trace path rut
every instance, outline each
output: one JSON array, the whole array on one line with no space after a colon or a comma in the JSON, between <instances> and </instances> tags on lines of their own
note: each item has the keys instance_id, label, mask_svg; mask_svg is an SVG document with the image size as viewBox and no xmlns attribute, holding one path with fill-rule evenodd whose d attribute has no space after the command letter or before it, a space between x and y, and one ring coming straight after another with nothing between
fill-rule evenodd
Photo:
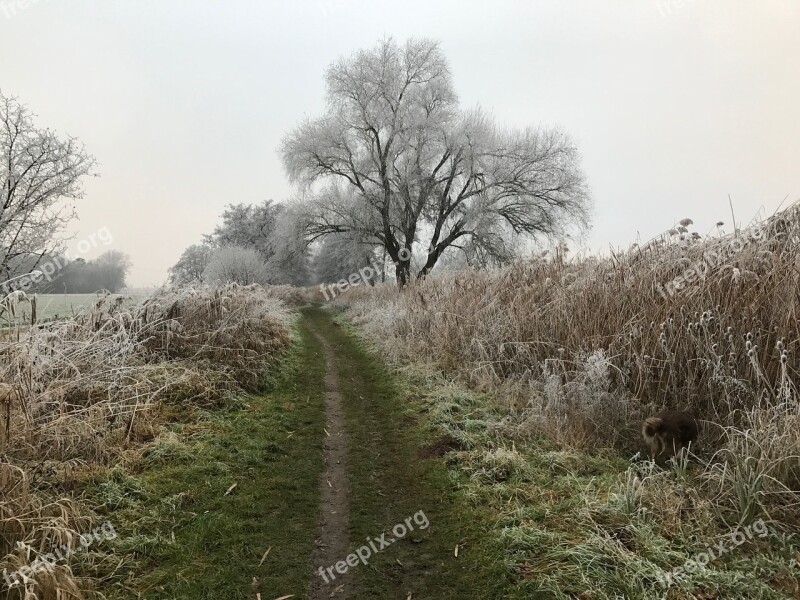
<instances>
[{"instance_id":1,"label":"path rut","mask_svg":"<svg viewBox=\"0 0 800 600\"><path fill-rule=\"evenodd\" d=\"M321 512L312 560L314 572L311 581L308 599L315 600L332 598L346 599L348 595L348 575L336 572L334 565L347 557L349 542L349 484L347 462L348 435L346 429L345 416L336 368L334 351L327 339L317 331L311 331L323 349L326 361L325 388L325 424L326 434L323 447L325 467L320 483L321 497Z\"/></svg>"}]
</instances>

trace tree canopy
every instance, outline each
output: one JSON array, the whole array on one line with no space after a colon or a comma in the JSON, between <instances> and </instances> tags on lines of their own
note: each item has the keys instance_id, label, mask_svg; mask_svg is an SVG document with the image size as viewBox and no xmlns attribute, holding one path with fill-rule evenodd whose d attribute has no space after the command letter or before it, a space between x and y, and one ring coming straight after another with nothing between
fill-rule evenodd
<instances>
[{"instance_id":1,"label":"tree canopy","mask_svg":"<svg viewBox=\"0 0 800 600\"><path fill-rule=\"evenodd\" d=\"M204 272L211 258L213 251L211 244L203 243L205 244L194 244L190 246L185 250L176 264L169 269L169 277L172 284L180 286L185 286L202 283Z\"/></svg>"},{"instance_id":2,"label":"tree canopy","mask_svg":"<svg viewBox=\"0 0 800 600\"><path fill-rule=\"evenodd\" d=\"M567 134L555 128L502 129L481 110L460 110L447 62L436 41L414 39L401 46L389 38L371 49L360 51L331 65L326 74L328 109L322 117L305 120L282 141L281 154L287 174L305 192L304 219L311 240L342 233L380 245L394 263L399 285L428 274L447 250L453 248L502 263L515 255L517 238L564 236L574 226L588 225L589 197L576 148ZM411 264L419 265L415 274Z\"/></svg>"},{"instance_id":3,"label":"tree canopy","mask_svg":"<svg viewBox=\"0 0 800 600\"><path fill-rule=\"evenodd\" d=\"M92 293L102 290L117 292L126 287L126 278L131 266L131 262L129 256L117 250L108 250L92 261L81 258L71 260L64 256L58 255L47 256L38 261L39 266L50 265L50 269L45 268L48 276L32 279L30 285L26 286L27 290L39 293ZM30 272L33 268L24 268L20 272Z\"/></svg>"},{"instance_id":4,"label":"tree canopy","mask_svg":"<svg viewBox=\"0 0 800 600\"><path fill-rule=\"evenodd\" d=\"M59 237L66 225L75 215L70 201L82 198L82 179L91 173L96 161L75 138L58 136L50 130L38 128L29 109L15 98L0 93L0 277L5 279L10 276L13 265L23 260L33 269L43 257L63 249ZM38 257L33 262L29 261L29 257Z\"/></svg>"},{"instance_id":5,"label":"tree canopy","mask_svg":"<svg viewBox=\"0 0 800 600\"><path fill-rule=\"evenodd\" d=\"M221 222L211 234L204 236L203 244L195 244L186 249L176 264L170 268L170 281L176 285L189 285L208 282L206 269L220 251L225 250L220 256L227 256L236 263L244 255L229 252L230 248L253 251L255 255L249 253L247 261L249 265L257 258L263 268L259 273L258 283L306 285L310 277L310 260L305 228L296 209L268 200L257 204L230 204L224 209Z\"/></svg>"}]
</instances>

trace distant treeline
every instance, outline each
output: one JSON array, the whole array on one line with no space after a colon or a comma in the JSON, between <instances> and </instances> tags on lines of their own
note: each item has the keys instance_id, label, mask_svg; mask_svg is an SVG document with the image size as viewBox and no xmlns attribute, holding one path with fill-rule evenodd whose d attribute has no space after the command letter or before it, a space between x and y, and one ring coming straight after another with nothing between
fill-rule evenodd
<instances>
[{"instance_id":1,"label":"distant treeline","mask_svg":"<svg viewBox=\"0 0 800 600\"><path fill-rule=\"evenodd\" d=\"M37 257L29 256L10 269L3 278L7 283L2 288L22 289L28 293L91 293L101 290L117 292L126 287L126 277L131 265L129 257L120 251L110 250L93 260L87 260L80 258L70 261L66 256L58 255ZM23 277L31 272L30 277ZM37 270L40 274L35 276Z\"/></svg>"}]
</instances>

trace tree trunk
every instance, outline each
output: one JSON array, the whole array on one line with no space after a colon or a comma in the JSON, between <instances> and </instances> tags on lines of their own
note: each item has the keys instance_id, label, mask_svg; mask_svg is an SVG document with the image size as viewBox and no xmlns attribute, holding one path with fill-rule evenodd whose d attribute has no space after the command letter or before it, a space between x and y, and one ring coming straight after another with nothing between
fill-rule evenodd
<instances>
[{"instance_id":1,"label":"tree trunk","mask_svg":"<svg viewBox=\"0 0 800 600\"><path fill-rule=\"evenodd\" d=\"M429 251L429 253L425 264L422 268L417 275L417 279L424 279L431 271L437 263L439 258L441 255L441 251L436 249Z\"/></svg>"},{"instance_id":2,"label":"tree trunk","mask_svg":"<svg viewBox=\"0 0 800 600\"><path fill-rule=\"evenodd\" d=\"M401 261L396 264L396 276L398 284L399 289L403 289L408 283L410 279L410 261Z\"/></svg>"}]
</instances>

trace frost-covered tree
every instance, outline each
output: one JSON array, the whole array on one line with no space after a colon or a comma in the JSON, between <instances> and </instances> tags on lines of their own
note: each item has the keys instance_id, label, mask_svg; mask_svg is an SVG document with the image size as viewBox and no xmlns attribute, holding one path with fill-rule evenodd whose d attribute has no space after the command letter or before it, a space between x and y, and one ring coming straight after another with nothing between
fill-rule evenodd
<instances>
[{"instance_id":1,"label":"frost-covered tree","mask_svg":"<svg viewBox=\"0 0 800 600\"><path fill-rule=\"evenodd\" d=\"M202 283L204 272L211 258L214 249L209 244L195 244L190 246L185 250L176 264L169 269L170 282L175 285L184 286Z\"/></svg>"},{"instance_id":2,"label":"frost-covered tree","mask_svg":"<svg viewBox=\"0 0 800 600\"><path fill-rule=\"evenodd\" d=\"M281 154L289 179L303 185L308 197L305 209L311 239L339 233L370 240L384 248L395 267L399 285L428 274L448 248L464 249L474 256L491 256L502 262L512 255L515 237L564 236L574 225L585 226L588 221L589 198L576 147L565 133L555 128L502 129L480 110L460 110L447 63L437 43L427 40L412 40L402 46L389 39L333 64L326 73L328 109L322 117L304 121L282 141Z\"/></svg>"},{"instance_id":3,"label":"frost-covered tree","mask_svg":"<svg viewBox=\"0 0 800 600\"><path fill-rule=\"evenodd\" d=\"M298 286L307 285L310 281L310 263L309 250L306 238L305 229L306 225L299 213L290 206L283 208L277 218L275 230L269 240L271 254L267 262L267 269L272 283L279 284L290 284Z\"/></svg>"},{"instance_id":4,"label":"frost-covered tree","mask_svg":"<svg viewBox=\"0 0 800 600\"><path fill-rule=\"evenodd\" d=\"M318 283L331 283L346 279L353 273L357 273L366 267L376 265L382 270L382 263L380 254L375 246L357 241L352 239L345 234L336 234L325 237L313 261L314 280Z\"/></svg>"},{"instance_id":5,"label":"frost-covered tree","mask_svg":"<svg viewBox=\"0 0 800 600\"><path fill-rule=\"evenodd\" d=\"M126 254L117 250L109 250L100 255L98 258L91 262L98 279L99 285L97 289L106 289L112 292L116 292L125 287L127 275L132 265L130 257Z\"/></svg>"},{"instance_id":6,"label":"frost-covered tree","mask_svg":"<svg viewBox=\"0 0 800 600\"><path fill-rule=\"evenodd\" d=\"M272 238L276 230L279 219L284 210L284 206L271 200L267 200L257 204L231 204L226 207L222 215L222 223L215 227L214 232L206 238L206 242L216 247L235 246L254 249L260 253L266 262L274 252Z\"/></svg>"},{"instance_id":7,"label":"frost-covered tree","mask_svg":"<svg viewBox=\"0 0 800 600\"><path fill-rule=\"evenodd\" d=\"M253 283L266 284L270 281L265 262L259 253L254 249L235 246L225 246L214 251L203 275L203 280L208 283L238 283L242 285L248 285Z\"/></svg>"},{"instance_id":8,"label":"frost-covered tree","mask_svg":"<svg viewBox=\"0 0 800 600\"><path fill-rule=\"evenodd\" d=\"M269 200L256 204L230 204L224 211L221 224L217 226L212 234L205 237L205 244L217 248L232 246L254 249L260 255L267 268L270 283L304 285L308 283L309 274L308 255L308 247L302 215L292 208L282 204Z\"/></svg>"},{"instance_id":9,"label":"frost-covered tree","mask_svg":"<svg viewBox=\"0 0 800 600\"><path fill-rule=\"evenodd\" d=\"M7 278L13 265L24 259L29 269L34 269L43 257L63 248L58 236L75 215L71 201L83 198L82 181L86 175L90 175L96 160L86 152L78 140L70 137L60 137L48 129L39 129L34 122L34 116L27 107L14 98L0 93L0 277Z\"/></svg>"}]
</instances>

